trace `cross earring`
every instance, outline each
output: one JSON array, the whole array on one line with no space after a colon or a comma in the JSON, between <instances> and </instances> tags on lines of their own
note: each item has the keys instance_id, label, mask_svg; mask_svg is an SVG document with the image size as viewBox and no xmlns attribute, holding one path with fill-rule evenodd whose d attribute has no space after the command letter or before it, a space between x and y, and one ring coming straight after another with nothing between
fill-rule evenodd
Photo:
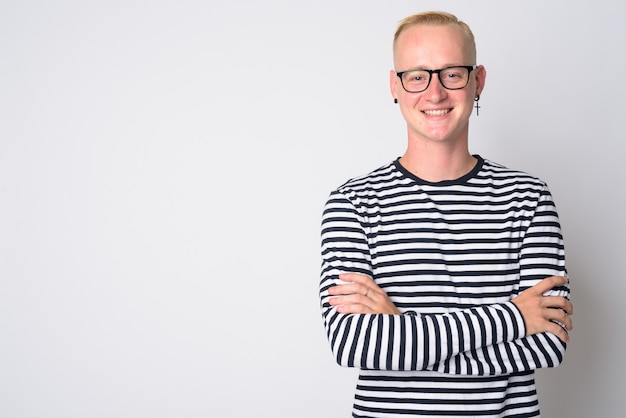
<instances>
[{"instance_id":1,"label":"cross earring","mask_svg":"<svg viewBox=\"0 0 626 418\"><path fill-rule=\"evenodd\" d=\"M477 95L475 99L475 106L477 117L479 114L479 107L480 109L479 103L480 95Z\"/></svg>"}]
</instances>

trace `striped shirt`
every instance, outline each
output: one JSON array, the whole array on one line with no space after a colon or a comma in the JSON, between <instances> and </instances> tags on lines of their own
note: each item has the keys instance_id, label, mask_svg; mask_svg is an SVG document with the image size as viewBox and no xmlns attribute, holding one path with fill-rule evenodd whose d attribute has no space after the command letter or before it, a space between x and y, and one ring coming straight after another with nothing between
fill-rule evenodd
<instances>
[{"instance_id":1,"label":"striped shirt","mask_svg":"<svg viewBox=\"0 0 626 418\"><path fill-rule=\"evenodd\" d=\"M353 417L469 417L539 417L539 408L533 372L537 368L558 366L563 360L566 345L550 332L527 337L523 318L511 298L551 275L566 275L563 240L555 206L546 184L540 179L475 156L479 161L471 172L457 180L432 183L419 179L401 166L397 160L361 177L348 181L330 194L322 216L322 262L320 288L322 316L333 354L340 366L360 368L354 402ZM353 272L369 275L388 295L402 314L341 314L328 303L328 288L340 283L338 273ZM552 289L549 294L569 297L569 287Z\"/></svg>"}]
</instances>

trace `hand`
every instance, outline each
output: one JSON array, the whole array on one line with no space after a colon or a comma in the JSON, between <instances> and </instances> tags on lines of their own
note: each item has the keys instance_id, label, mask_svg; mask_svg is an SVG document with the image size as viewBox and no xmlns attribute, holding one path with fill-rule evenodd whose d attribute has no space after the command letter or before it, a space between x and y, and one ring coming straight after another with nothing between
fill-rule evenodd
<instances>
[{"instance_id":1,"label":"hand","mask_svg":"<svg viewBox=\"0 0 626 418\"><path fill-rule=\"evenodd\" d=\"M339 279L347 283L331 287L328 291L331 296L337 296L330 299L329 302L331 306L337 306L337 311L346 314L360 314L364 313L379 314L393 314L397 315L401 314L389 298L387 294L375 283L373 279L365 275L354 273L339 274Z\"/></svg>"},{"instance_id":2,"label":"hand","mask_svg":"<svg viewBox=\"0 0 626 418\"><path fill-rule=\"evenodd\" d=\"M573 305L569 300L561 296L544 296L544 293L555 287L564 285L568 282L567 278L560 276L554 276L544 279L534 286L522 292L516 297L511 300L519 309L525 321L528 336L543 332L549 332L558 337L562 342L569 342L569 336L568 331L572 330L573 326L571 316L573 313Z\"/></svg>"}]
</instances>

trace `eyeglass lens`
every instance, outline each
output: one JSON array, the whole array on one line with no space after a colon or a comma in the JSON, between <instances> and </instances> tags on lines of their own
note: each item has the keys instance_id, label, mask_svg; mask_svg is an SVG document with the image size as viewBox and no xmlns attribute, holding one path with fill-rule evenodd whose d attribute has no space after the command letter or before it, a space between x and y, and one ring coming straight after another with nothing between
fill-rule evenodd
<instances>
[{"instance_id":1,"label":"eyeglass lens","mask_svg":"<svg viewBox=\"0 0 626 418\"><path fill-rule=\"evenodd\" d=\"M467 85L469 78L469 72L467 68L463 67L450 67L439 71L438 76L441 83L446 89L461 89ZM424 70L413 70L402 73L402 82L405 89L412 92L419 92L425 90L428 86L431 80L432 72Z\"/></svg>"}]
</instances>

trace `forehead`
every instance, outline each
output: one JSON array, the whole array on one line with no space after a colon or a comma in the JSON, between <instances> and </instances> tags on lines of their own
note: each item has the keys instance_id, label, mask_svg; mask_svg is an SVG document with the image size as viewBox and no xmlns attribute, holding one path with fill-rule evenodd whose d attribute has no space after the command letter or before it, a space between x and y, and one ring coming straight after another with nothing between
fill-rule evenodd
<instances>
[{"instance_id":1,"label":"forehead","mask_svg":"<svg viewBox=\"0 0 626 418\"><path fill-rule=\"evenodd\" d=\"M416 67L437 68L448 65L473 65L475 60L470 43L459 26L451 25L415 25L405 30L399 37L394 48L394 60L397 70Z\"/></svg>"}]
</instances>

